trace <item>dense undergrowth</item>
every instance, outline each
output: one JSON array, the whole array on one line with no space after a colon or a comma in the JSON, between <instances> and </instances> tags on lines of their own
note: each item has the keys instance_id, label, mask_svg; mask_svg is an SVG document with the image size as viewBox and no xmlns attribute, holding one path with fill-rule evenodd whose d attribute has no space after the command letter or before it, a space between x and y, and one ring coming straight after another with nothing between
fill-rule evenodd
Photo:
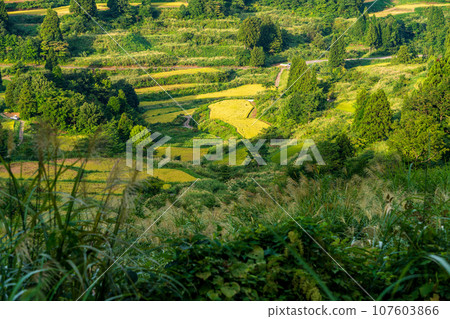
<instances>
[{"instance_id":1,"label":"dense undergrowth","mask_svg":"<svg viewBox=\"0 0 450 319\"><path fill-rule=\"evenodd\" d=\"M450 269L448 263L448 165L427 168L407 166L397 159L375 158L354 170L351 176L336 171L317 171L312 165L296 171L272 165L267 168L253 165L235 168L217 165L205 165L193 168L201 179L193 184L175 184L164 190L161 182L153 178L138 182L132 175L121 198L110 196L118 183L119 172L113 168L105 188L111 192L99 198L90 198L83 191L83 172L89 156L72 165L54 165L55 154L59 154L58 143L51 130L41 132L37 149L39 167L33 180L19 180L10 170L7 158L1 160L11 177L0 184L1 248L0 299L5 300L123 300L333 300L449 300L450 294L447 283ZM69 195L57 191L58 178L66 169L80 166ZM94 138L87 153L92 155L96 146Z\"/></svg>"}]
</instances>

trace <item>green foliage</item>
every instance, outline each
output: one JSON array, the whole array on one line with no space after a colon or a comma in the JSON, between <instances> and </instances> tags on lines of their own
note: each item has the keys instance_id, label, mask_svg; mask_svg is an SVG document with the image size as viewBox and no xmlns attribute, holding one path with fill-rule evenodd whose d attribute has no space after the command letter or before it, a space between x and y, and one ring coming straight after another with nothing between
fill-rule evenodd
<instances>
[{"instance_id":1,"label":"green foliage","mask_svg":"<svg viewBox=\"0 0 450 319\"><path fill-rule=\"evenodd\" d=\"M413 111L404 111L402 115L400 122L394 125L394 132L390 137L389 141L398 152L402 155L404 159L410 162L420 162L435 161L439 160L448 149L445 148L445 132L441 130L440 125L432 117Z\"/></svg>"},{"instance_id":2,"label":"green foliage","mask_svg":"<svg viewBox=\"0 0 450 319\"><path fill-rule=\"evenodd\" d=\"M245 47L251 49L257 45L259 40L261 36L261 19L256 17L252 16L245 19L241 24L238 34L238 39L243 42Z\"/></svg>"},{"instance_id":3,"label":"green foliage","mask_svg":"<svg viewBox=\"0 0 450 319\"><path fill-rule=\"evenodd\" d=\"M406 35L407 31L403 21L399 20L392 16L388 16L383 20L379 22L380 31L381 37L381 42L382 48L390 52L396 52L398 47L406 41Z\"/></svg>"},{"instance_id":4,"label":"green foliage","mask_svg":"<svg viewBox=\"0 0 450 319\"><path fill-rule=\"evenodd\" d=\"M5 0L0 0L0 35L2 36L8 33L9 16L8 15L4 1Z\"/></svg>"},{"instance_id":5,"label":"green foliage","mask_svg":"<svg viewBox=\"0 0 450 319\"><path fill-rule=\"evenodd\" d=\"M293 58L289 74L288 83L289 92L312 92L316 91L318 87L318 83L317 78L315 72L311 68L307 66L305 61L301 57L297 56Z\"/></svg>"},{"instance_id":6,"label":"green foliage","mask_svg":"<svg viewBox=\"0 0 450 319\"><path fill-rule=\"evenodd\" d=\"M328 63L331 68L335 68L340 67L345 65L346 48L345 42L343 36L336 40L336 37L333 37L332 44L329 54Z\"/></svg>"},{"instance_id":7,"label":"green foliage","mask_svg":"<svg viewBox=\"0 0 450 319\"><path fill-rule=\"evenodd\" d=\"M146 129L146 127L139 125L137 125L133 127L130 133L130 138L132 138L139 134ZM135 145L137 145L145 140L151 136L151 133L149 132L143 136L139 139L134 142Z\"/></svg>"},{"instance_id":8,"label":"green foliage","mask_svg":"<svg viewBox=\"0 0 450 319\"><path fill-rule=\"evenodd\" d=\"M323 1L308 0L304 1L300 0L261 0L260 3L267 6L277 7L288 10L292 10L303 16L319 16L342 17L346 18L359 16L363 9L363 1L359 0L321 0Z\"/></svg>"},{"instance_id":9,"label":"green foliage","mask_svg":"<svg viewBox=\"0 0 450 319\"><path fill-rule=\"evenodd\" d=\"M396 62L405 64L412 63L417 57L417 55L413 47L411 46L406 45L402 45L398 51L396 55L395 60Z\"/></svg>"},{"instance_id":10,"label":"green foliage","mask_svg":"<svg viewBox=\"0 0 450 319\"><path fill-rule=\"evenodd\" d=\"M37 115L37 103L28 81L26 81L22 87L19 94L17 108L20 114L23 119L29 119Z\"/></svg>"},{"instance_id":11,"label":"green foliage","mask_svg":"<svg viewBox=\"0 0 450 319\"><path fill-rule=\"evenodd\" d=\"M94 0L70 0L70 12L72 13L76 16L82 16L88 18L92 17L96 17L98 12L97 11L96 1Z\"/></svg>"},{"instance_id":12,"label":"green foliage","mask_svg":"<svg viewBox=\"0 0 450 319\"><path fill-rule=\"evenodd\" d=\"M363 104L357 105L357 112L353 123L355 131L364 143L372 143L376 141L384 140L388 135L391 128L392 118L393 114L390 108L390 104L384 91L383 90L379 90L369 96L363 97L359 97Z\"/></svg>"},{"instance_id":13,"label":"green foliage","mask_svg":"<svg viewBox=\"0 0 450 319\"><path fill-rule=\"evenodd\" d=\"M381 47L382 45L381 31L378 23L374 23L373 20L369 25L367 30L366 39L366 43L372 48L377 49Z\"/></svg>"},{"instance_id":14,"label":"green foliage","mask_svg":"<svg viewBox=\"0 0 450 319\"><path fill-rule=\"evenodd\" d=\"M52 47L50 48L45 58L45 68L48 70L53 70L58 64L58 59L56 54Z\"/></svg>"},{"instance_id":15,"label":"green foliage","mask_svg":"<svg viewBox=\"0 0 450 319\"><path fill-rule=\"evenodd\" d=\"M190 0L187 9L185 7L180 9L179 13L181 17L189 16L193 18L207 18L211 19L218 18L223 18L229 15L233 11L240 9L240 6L233 6L232 2L236 3L236 1L222 0Z\"/></svg>"},{"instance_id":16,"label":"green foliage","mask_svg":"<svg viewBox=\"0 0 450 319\"><path fill-rule=\"evenodd\" d=\"M108 0L107 3L108 8L109 8L112 15L115 16L119 16L125 13L129 7L129 0Z\"/></svg>"},{"instance_id":17,"label":"green foliage","mask_svg":"<svg viewBox=\"0 0 450 319\"><path fill-rule=\"evenodd\" d=\"M8 148L8 131L2 127L2 123L0 121L0 157L5 157L7 156Z\"/></svg>"},{"instance_id":18,"label":"green foliage","mask_svg":"<svg viewBox=\"0 0 450 319\"><path fill-rule=\"evenodd\" d=\"M431 6L428 12L427 31L426 38L429 44L433 46L436 52L443 53L445 49L444 46L446 34L448 29L444 15L441 7Z\"/></svg>"},{"instance_id":19,"label":"green foliage","mask_svg":"<svg viewBox=\"0 0 450 319\"><path fill-rule=\"evenodd\" d=\"M40 28L40 36L42 40L46 42L57 41L62 41L63 39L62 34L60 28L60 21L56 11L50 9L49 8L42 24Z\"/></svg>"},{"instance_id":20,"label":"green foliage","mask_svg":"<svg viewBox=\"0 0 450 319\"><path fill-rule=\"evenodd\" d=\"M448 88L450 87L450 58L446 58L435 62L430 69L426 78L422 86L416 91L411 94L405 101L400 122L396 126L391 141L395 148L403 155L406 160L415 162L434 161L440 160L445 153L449 150L450 144L448 137L448 120L450 113L450 97Z\"/></svg>"},{"instance_id":21,"label":"green foliage","mask_svg":"<svg viewBox=\"0 0 450 319\"><path fill-rule=\"evenodd\" d=\"M250 65L255 67L259 67L264 66L266 58L264 51L265 50L261 47L254 47L251 51L250 61Z\"/></svg>"},{"instance_id":22,"label":"green foliage","mask_svg":"<svg viewBox=\"0 0 450 319\"><path fill-rule=\"evenodd\" d=\"M250 16L241 23L238 33L238 38L242 43L243 41L245 48L252 49L256 47L262 47L266 53L274 54L280 52L283 46L283 41L280 27L273 22L269 17L259 18L254 16Z\"/></svg>"},{"instance_id":23,"label":"green foliage","mask_svg":"<svg viewBox=\"0 0 450 319\"><path fill-rule=\"evenodd\" d=\"M86 133L93 133L97 130L99 125L101 122L103 115L100 107L93 103L89 103L85 102L87 103L82 104L77 115L76 122L76 127L78 131Z\"/></svg>"}]
</instances>

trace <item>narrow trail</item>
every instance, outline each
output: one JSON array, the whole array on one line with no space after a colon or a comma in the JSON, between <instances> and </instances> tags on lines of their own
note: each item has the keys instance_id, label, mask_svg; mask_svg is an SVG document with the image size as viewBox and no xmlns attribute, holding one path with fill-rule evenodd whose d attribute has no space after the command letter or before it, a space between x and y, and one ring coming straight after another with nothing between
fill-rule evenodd
<instances>
[{"instance_id":1,"label":"narrow trail","mask_svg":"<svg viewBox=\"0 0 450 319\"><path fill-rule=\"evenodd\" d=\"M141 69L141 67L136 65L124 66L101 66L97 67L91 66L62 65L61 65L60 67L64 69L85 69L96 70L115 71L135 69ZM159 68L168 70L175 69L194 69L205 68L204 66L188 65L176 65L174 66L159 67ZM363 60L379 60L390 59L394 56L384 56L383 57L355 58L345 59L346 61ZM224 68L239 69L244 70L254 68L247 66L215 66L212 68ZM306 61L306 64L312 64L326 62L329 60L327 59L323 59L319 60L312 60ZM45 65L37 64L25 64L29 67L39 68L43 68ZM9 63L2 63L0 67L10 67L15 64ZM155 67L152 66L147 66L143 65L142 67L145 69L150 69ZM275 64L270 67L281 67L280 64Z\"/></svg>"},{"instance_id":2,"label":"narrow trail","mask_svg":"<svg viewBox=\"0 0 450 319\"><path fill-rule=\"evenodd\" d=\"M282 73L284 72L285 68L282 68L278 74L276 79L275 82L275 87L278 88L280 84Z\"/></svg>"},{"instance_id":3,"label":"narrow trail","mask_svg":"<svg viewBox=\"0 0 450 319\"><path fill-rule=\"evenodd\" d=\"M20 121L19 137L19 141L17 146L19 146L23 143L24 135L24 131L25 125L24 121Z\"/></svg>"},{"instance_id":4,"label":"narrow trail","mask_svg":"<svg viewBox=\"0 0 450 319\"><path fill-rule=\"evenodd\" d=\"M24 134L25 122L20 120L19 136L19 140L17 146L20 146L23 142L24 138ZM0 113L0 116L7 119L11 120L11 118L7 116L3 113Z\"/></svg>"},{"instance_id":5,"label":"narrow trail","mask_svg":"<svg viewBox=\"0 0 450 319\"><path fill-rule=\"evenodd\" d=\"M183 124L183 127L190 129L193 129L193 126L190 125L190 121L192 120L192 116L188 115L187 115L183 117L187 119L186 120Z\"/></svg>"}]
</instances>

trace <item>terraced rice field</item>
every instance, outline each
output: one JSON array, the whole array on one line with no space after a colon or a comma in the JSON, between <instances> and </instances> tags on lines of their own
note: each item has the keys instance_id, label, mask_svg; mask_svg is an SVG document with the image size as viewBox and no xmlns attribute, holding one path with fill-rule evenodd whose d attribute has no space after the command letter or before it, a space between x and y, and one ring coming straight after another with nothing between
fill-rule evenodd
<instances>
[{"instance_id":1,"label":"terraced rice field","mask_svg":"<svg viewBox=\"0 0 450 319\"><path fill-rule=\"evenodd\" d=\"M411 4L405 4L397 5L394 7L385 9L385 10L378 12L377 12L373 14L377 17L384 17L390 15L395 15L408 13L412 13L414 12L416 8L428 7L433 6L449 6L450 4L450 3L413 3Z\"/></svg>"},{"instance_id":2,"label":"terraced rice field","mask_svg":"<svg viewBox=\"0 0 450 319\"><path fill-rule=\"evenodd\" d=\"M105 188L112 184L107 182L112 181L118 186L114 188L114 194L121 194L125 186L131 179L134 174L134 170L126 167L125 160L108 158L110 159L95 159L88 162L85 168L86 172L83 178L83 185L81 191L91 194L103 194L107 192ZM63 172L58 178L60 182L57 191L65 193L70 193L73 186L73 182L77 175L77 169L81 164L75 159L69 159L64 162ZM186 182L195 181L195 177L181 170L165 168L154 169L154 176L168 183L179 182ZM23 162L21 163L13 163L11 169L16 178L27 179L35 178L38 167L38 162ZM59 161L57 166L50 164L48 172L50 179L54 177L55 168L58 170L63 162ZM4 179L9 178L9 174L4 167L0 167L0 179ZM145 167L143 172L139 172L137 176L137 180L142 180L149 177ZM182 150L178 150L173 153L182 153L187 151Z\"/></svg>"},{"instance_id":3,"label":"terraced rice field","mask_svg":"<svg viewBox=\"0 0 450 319\"><path fill-rule=\"evenodd\" d=\"M201 73L215 73L219 71L219 69L208 67L202 67L200 68L192 68L175 70L162 72L155 73L151 74L152 77L156 79L169 77L174 76L187 75L191 75ZM144 75L144 77L149 77L146 75Z\"/></svg>"},{"instance_id":4,"label":"terraced rice field","mask_svg":"<svg viewBox=\"0 0 450 319\"><path fill-rule=\"evenodd\" d=\"M153 109L148 111L143 115L146 121L151 124L160 123L167 123L171 122L180 115L192 115L195 111L197 109L189 109L185 111L180 109L179 107L169 107L171 108L167 108Z\"/></svg>"},{"instance_id":5,"label":"terraced rice field","mask_svg":"<svg viewBox=\"0 0 450 319\"><path fill-rule=\"evenodd\" d=\"M171 157L174 158L179 156L181 161L186 162L192 162L193 160L193 148L181 147L171 147ZM157 149L156 156L160 156L159 157L163 156L166 152L166 147L162 147ZM202 157L207 154L208 150L208 149L203 148L201 149L200 150L200 154Z\"/></svg>"},{"instance_id":6,"label":"terraced rice field","mask_svg":"<svg viewBox=\"0 0 450 319\"><path fill-rule=\"evenodd\" d=\"M182 84L166 85L162 86L164 90L169 91L180 89L189 88L199 86L199 84L195 83L185 83L187 84ZM137 94L145 94L159 92L163 91L160 86L155 86L153 87L139 88L135 90Z\"/></svg>"},{"instance_id":7,"label":"terraced rice field","mask_svg":"<svg viewBox=\"0 0 450 319\"><path fill-rule=\"evenodd\" d=\"M210 105L210 119L219 119L237 128L237 131L245 138L251 138L257 136L264 129L269 127L269 125L259 120L249 117L254 107L248 100L226 100Z\"/></svg>"},{"instance_id":8,"label":"terraced rice field","mask_svg":"<svg viewBox=\"0 0 450 319\"><path fill-rule=\"evenodd\" d=\"M176 99L177 102L187 102L195 100L209 99L230 98L247 97L251 97L255 96L260 93L264 92L266 90L263 85L259 84L251 84L245 85L239 87L217 92L207 93L203 94L186 96L182 97ZM168 100L156 101L144 101L140 103L140 106L143 107L151 106L169 103L174 103L172 99Z\"/></svg>"},{"instance_id":9,"label":"terraced rice field","mask_svg":"<svg viewBox=\"0 0 450 319\"><path fill-rule=\"evenodd\" d=\"M48 9L32 9L30 10L25 10L9 11L8 14L11 15L45 15ZM177 8L183 5L188 6L188 2L155 2L151 5L158 8ZM69 10L70 6L62 6L53 9L59 14L57 15L63 15L70 14ZM108 10L107 3L97 3L97 8L101 11ZM135 2L133 3L129 3L133 6L137 6L142 3ZM12 2L14 1L9 1Z\"/></svg>"}]
</instances>

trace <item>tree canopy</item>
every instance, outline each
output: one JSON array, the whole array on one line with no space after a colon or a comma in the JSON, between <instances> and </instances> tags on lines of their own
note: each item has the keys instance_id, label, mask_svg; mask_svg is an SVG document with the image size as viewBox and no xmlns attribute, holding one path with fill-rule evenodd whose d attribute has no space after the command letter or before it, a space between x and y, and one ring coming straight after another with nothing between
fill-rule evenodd
<instances>
[{"instance_id":1,"label":"tree canopy","mask_svg":"<svg viewBox=\"0 0 450 319\"><path fill-rule=\"evenodd\" d=\"M392 127L392 118L393 114L388 100L384 90L381 89L370 95L366 92L362 91L358 96L360 105L357 105L357 113L354 120L354 128L363 143L372 143L386 139Z\"/></svg>"},{"instance_id":2,"label":"tree canopy","mask_svg":"<svg viewBox=\"0 0 450 319\"><path fill-rule=\"evenodd\" d=\"M82 15L83 16L88 16L88 15L93 17L97 16L97 8L95 0L75 0L77 1L71 0L70 3L70 12L71 12L76 16Z\"/></svg>"}]
</instances>

